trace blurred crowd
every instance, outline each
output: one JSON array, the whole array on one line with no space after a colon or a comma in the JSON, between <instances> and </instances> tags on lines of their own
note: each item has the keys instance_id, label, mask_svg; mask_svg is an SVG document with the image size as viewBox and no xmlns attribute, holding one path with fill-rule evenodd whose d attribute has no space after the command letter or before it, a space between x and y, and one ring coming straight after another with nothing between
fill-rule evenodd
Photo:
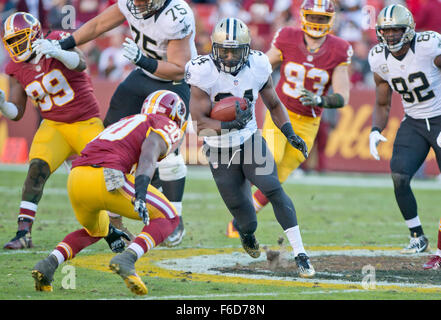
<instances>
[{"instance_id":1,"label":"blurred crowd","mask_svg":"<svg viewBox=\"0 0 441 320\"><path fill-rule=\"evenodd\" d=\"M376 16L383 6L393 3L400 3L406 5L414 15L417 31L430 30L441 32L441 20L437 16L441 9L441 0L334 0L337 11L333 33L352 43L354 51L353 61L351 67L351 81L353 86L359 88L373 88L373 78L370 72L367 57L370 48L377 43L375 32L375 24ZM192 7L196 17L197 31L196 41L199 54L207 54L211 49L210 34L215 23L220 19L226 16L236 17L244 21L249 27L252 34L252 48L266 52L276 31L283 26L300 26L299 10L303 0L186 0ZM41 21L44 30L71 30L77 28L118 0L0 0L0 17L2 22L12 13L16 11L28 11ZM125 37L130 35L127 23L81 48L86 54L91 75L114 81L118 81L124 78L132 68L131 64L122 56L121 47ZM6 53L3 47L0 51L0 63L3 67L6 60Z\"/></svg>"}]
</instances>

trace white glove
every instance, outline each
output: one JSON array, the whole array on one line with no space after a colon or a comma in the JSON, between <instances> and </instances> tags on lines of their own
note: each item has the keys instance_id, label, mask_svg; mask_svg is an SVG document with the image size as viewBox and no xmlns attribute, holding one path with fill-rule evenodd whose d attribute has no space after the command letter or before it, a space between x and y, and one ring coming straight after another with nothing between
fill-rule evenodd
<instances>
[{"instance_id":1,"label":"white glove","mask_svg":"<svg viewBox=\"0 0 441 320\"><path fill-rule=\"evenodd\" d=\"M6 100L5 99L5 95L4 91L0 89L0 109L2 109L3 105L4 105Z\"/></svg>"},{"instance_id":2,"label":"white glove","mask_svg":"<svg viewBox=\"0 0 441 320\"><path fill-rule=\"evenodd\" d=\"M133 63L136 64L141 59L142 55L142 53L140 49L134 41L130 38L126 37L124 42L123 45L123 52L124 50L123 56L125 57Z\"/></svg>"},{"instance_id":3,"label":"white glove","mask_svg":"<svg viewBox=\"0 0 441 320\"><path fill-rule=\"evenodd\" d=\"M382 135L381 134L379 131L375 130L370 133L369 138L370 153L376 160L380 160L380 158L378 154L377 147L380 141L385 142L387 141L387 138Z\"/></svg>"},{"instance_id":4,"label":"white glove","mask_svg":"<svg viewBox=\"0 0 441 320\"><path fill-rule=\"evenodd\" d=\"M37 55L41 54L46 56L46 58L57 58L59 57L62 50L58 41L57 40L39 39L38 39L33 42L32 47L32 48Z\"/></svg>"}]
</instances>

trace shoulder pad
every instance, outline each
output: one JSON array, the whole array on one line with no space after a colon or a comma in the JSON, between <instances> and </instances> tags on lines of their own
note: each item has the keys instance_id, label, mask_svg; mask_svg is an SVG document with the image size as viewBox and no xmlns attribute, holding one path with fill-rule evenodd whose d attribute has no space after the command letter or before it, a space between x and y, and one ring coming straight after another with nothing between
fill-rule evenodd
<instances>
[{"instance_id":1,"label":"shoulder pad","mask_svg":"<svg viewBox=\"0 0 441 320\"><path fill-rule=\"evenodd\" d=\"M193 85L205 90L212 86L217 80L219 73L211 58L207 55L200 55L195 58L187 62L185 69L185 80L189 85Z\"/></svg>"},{"instance_id":2,"label":"shoulder pad","mask_svg":"<svg viewBox=\"0 0 441 320\"><path fill-rule=\"evenodd\" d=\"M180 39L184 38L190 34L195 32L195 20L193 12L189 5L184 1L172 1L168 7L164 9L161 13L162 19L158 19L158 24L161 20L161 25L163 25L163 29L168 38L172 40L175 39Z\"/></svg>"},{"instance_id":3,"label":"shoulder pad","mask_svg":"<svg viewBox=\"0 0 441 320\"><path fill-rule=\"evenodd\" d=\"M419 52L417 53L430 56L435 55L439 55L441 50L441 35L434 31L423 31L425 32L420 32L416 34L416 50Z\"/></svg>"},{"instance_id":4,"label":"shoulder pad","mask_svg":"<svg viewBox=\"0 0 441 320\"><path fill-rule=\"evenodd\" d=\"M267 56L267 55L260 51L255 50L251 50L250 52L249 61L252 73L253 73L256 79L257 80L265 83L268 79L272 72L272 67Z\"/></svg>"}]
</instances>

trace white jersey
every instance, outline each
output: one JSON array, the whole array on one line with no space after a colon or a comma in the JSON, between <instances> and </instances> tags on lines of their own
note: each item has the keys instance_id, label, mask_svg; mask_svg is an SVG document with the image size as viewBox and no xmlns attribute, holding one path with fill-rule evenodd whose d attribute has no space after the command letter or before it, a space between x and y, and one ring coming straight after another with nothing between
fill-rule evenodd
<instances>
[{"instance_id":1,"label":"white jersey","mask_svg":"<svg viewBox=\"0 0 441 320\"><path fill-rule=\"evenodd\" d=\"M441 115L441 71L434 63L434 58L441 54L441 35L436 32L430 31L417 33L405 57L401 60L396 59L387 48L379 44L373 47L369 53L369 62L371 71L377 74L386 81L387 81L392 89L401 95L404 111L406 115L416 119L423 119L435 117Z\"/></svg>"},{"instance_id":2,"label":"white jersey","mask_svg":"<svg viewBox=\"0 0 441 320\"><path fill-rule=\"evenodd\" d=\"M267 56L259 51L251 50L248 62L239 72L236 76L218 70L214 62L209 55L199 56L186 64L186 70L185 79L188 84L199 88L204 91L209 95L213 105L219 100L228 96L234 96L243 98L247 98L253 103L253 110L258 97L259 92L267 82L272 72L272 68ZM245 128L238 130L231 130L228 134L224 134L216 136L210 136L204 137L204 141L210 146L215 147L234 147L242 144L256 132L257 126L255 112L253 112L253 118L247 124Z\"/></svg>"},{"instance_id":3,"label":"white jersey","mask_svg":"<svg viewBox=\"0 0 441 320\"><path fill-rule=\"evenodd\" d=\"M167 0L163 8L158 13L147 19L136 19L127 8L127 0L118 0L118 5L119 9L129 23L133 39L146 56L163 61L167 61L167 49L169 40L178 40L186 37L191 34L190 40L191 56L193 58L197 56L197 52L195 44L195 21L193 11L184 0ZM163 79L153 75L146 70L142 69L149 77L161 80L170 80L168 79Z\"/></svg>"}]
</instances>

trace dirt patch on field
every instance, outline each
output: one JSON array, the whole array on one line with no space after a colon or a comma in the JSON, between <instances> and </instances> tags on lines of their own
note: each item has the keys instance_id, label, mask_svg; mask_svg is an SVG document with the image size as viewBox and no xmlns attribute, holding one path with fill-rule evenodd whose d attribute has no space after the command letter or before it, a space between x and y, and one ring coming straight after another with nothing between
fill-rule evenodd
<instances>
[{"instance_id":1,"label":"dirt patch on field","mask_svg":"<svg viewBox=\"0 0 441 320\"><path fill-rule=\"evenodd\" d=\"M310 260L316 271L315 279L337 280L341 280L353 282L361 282L366 275L375 272L376 282L441 285L441 270L423 270L422 265L429 260L429 256L367 256L345 255L324 255L320 256L311 257ZM262 254L266 254L267 260L245 265L236 264L234 267L217 268L216 270L222 272L244 274L270 275L281 277L298 277L298 270L293 258L285 258L290 255L283 250L279 251L266 249ZM362 268L369 265L364 273Z\"/></svg>"}]
</instances>

